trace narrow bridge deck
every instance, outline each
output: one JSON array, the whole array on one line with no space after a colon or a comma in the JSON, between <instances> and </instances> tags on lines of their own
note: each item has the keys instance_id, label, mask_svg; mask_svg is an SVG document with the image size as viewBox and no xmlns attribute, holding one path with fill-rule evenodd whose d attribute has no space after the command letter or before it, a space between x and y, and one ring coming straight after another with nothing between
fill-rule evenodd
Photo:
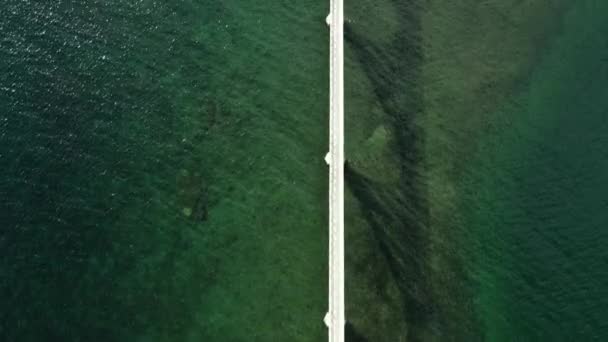
<instances>
[{"instance_id":1,"label":"narrow bridge deck","mask_svg":"<svg viewBox=\"0 0 608 342\"><path fill-rule=\"evenodd\" d=\"M330 0L330 13L326 19L330 29L330 121L329 152L325 159L329 165L329 309L324 320L329 329L329 342L344 342L345 307L344 302L344 157L344 102L343 43L343 0Z\"/></svg>"}]
</instances>

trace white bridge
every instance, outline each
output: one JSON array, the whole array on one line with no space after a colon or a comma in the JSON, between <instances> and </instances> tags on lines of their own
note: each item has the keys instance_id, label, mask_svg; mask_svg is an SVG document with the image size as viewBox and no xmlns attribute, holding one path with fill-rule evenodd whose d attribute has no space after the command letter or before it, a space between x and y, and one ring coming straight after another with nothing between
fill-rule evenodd
<instances>
[{"instance_id":1,"label":"white bridge","mask_svg":"<svg viewBox=\"0 0 608 342\"><path fill-rule=\"evenodd\" d=\"M330 342L344 342L345 313L344 276L344 114L343 29L343 0L330 0L330 13L327 17L326 21L330 29L330 122L329 151L324 160L329 164L329 308L324 320L329 329L328 335Z\"/></svg>"}]
</instances>

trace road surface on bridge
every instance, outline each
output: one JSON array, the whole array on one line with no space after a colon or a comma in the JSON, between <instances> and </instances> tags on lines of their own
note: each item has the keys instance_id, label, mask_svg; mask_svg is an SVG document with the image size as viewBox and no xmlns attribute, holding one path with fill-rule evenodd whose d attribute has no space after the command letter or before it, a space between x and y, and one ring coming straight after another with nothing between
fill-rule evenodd
<instances>
[{"instance_id":1,"label":"road surface on bridge","mask_svg":"<svg viewBox=\"0 0 608 342\"><path fill-rule=\"evenodd\" d=\"M343 50L343 0L330 0L330 12L326 20L330 30L330 84L329 133L329 151L325 159L329 166L329 308L324 320L329 329L328 336L330 342L344 342L345 311L344 298L344 167L344 93Z\"/></svg>"}]
</instances>

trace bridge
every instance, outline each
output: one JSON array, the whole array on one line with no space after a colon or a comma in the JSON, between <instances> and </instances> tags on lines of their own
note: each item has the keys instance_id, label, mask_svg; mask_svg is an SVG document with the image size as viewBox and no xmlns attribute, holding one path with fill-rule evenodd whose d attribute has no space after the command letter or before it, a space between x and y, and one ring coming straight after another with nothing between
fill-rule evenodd
<instances>
[{"instance_id":1,"label":"bridge","mask_svg":"<svg viewBox=\"0 0 608 342\"><path fill-rule=\"evenodd\" d=\"M330 12L326 19L328 25L330 29L330 103L329 122L330 126L329 151L324 160L329 164L329 308L324 320L329 330L328 335L330 342L344 342L345 311L344 290L344 159L344 93L343 50L343 0L330 0Z\"/></svg>"}]
</instances>

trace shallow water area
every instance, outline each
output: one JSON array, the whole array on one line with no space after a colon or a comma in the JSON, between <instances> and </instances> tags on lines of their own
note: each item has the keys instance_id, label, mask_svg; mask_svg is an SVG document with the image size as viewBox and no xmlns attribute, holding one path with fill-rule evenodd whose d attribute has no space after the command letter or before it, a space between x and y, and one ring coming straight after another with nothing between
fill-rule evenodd
<instances>
[{"instance_id":1,"label":"shallow water area","mask_svg":"<svg viewBox=\"0 0 608 342\"><path fill-rule=\"evenodd\" d=\"M602 340L606 337L605 314L605 252L601 249L606 221L600 194L605 192L606 141L604 56L605 7L602 1L569 2L548 0L522 1L385 1L348 3L347 10L347 157L349 161L347 215L349 231L347 238L347 287L349 330L356 341L423 341ZM383 20L373 20L374 16L388 13Z\"/></svg>"}]
</instances>

